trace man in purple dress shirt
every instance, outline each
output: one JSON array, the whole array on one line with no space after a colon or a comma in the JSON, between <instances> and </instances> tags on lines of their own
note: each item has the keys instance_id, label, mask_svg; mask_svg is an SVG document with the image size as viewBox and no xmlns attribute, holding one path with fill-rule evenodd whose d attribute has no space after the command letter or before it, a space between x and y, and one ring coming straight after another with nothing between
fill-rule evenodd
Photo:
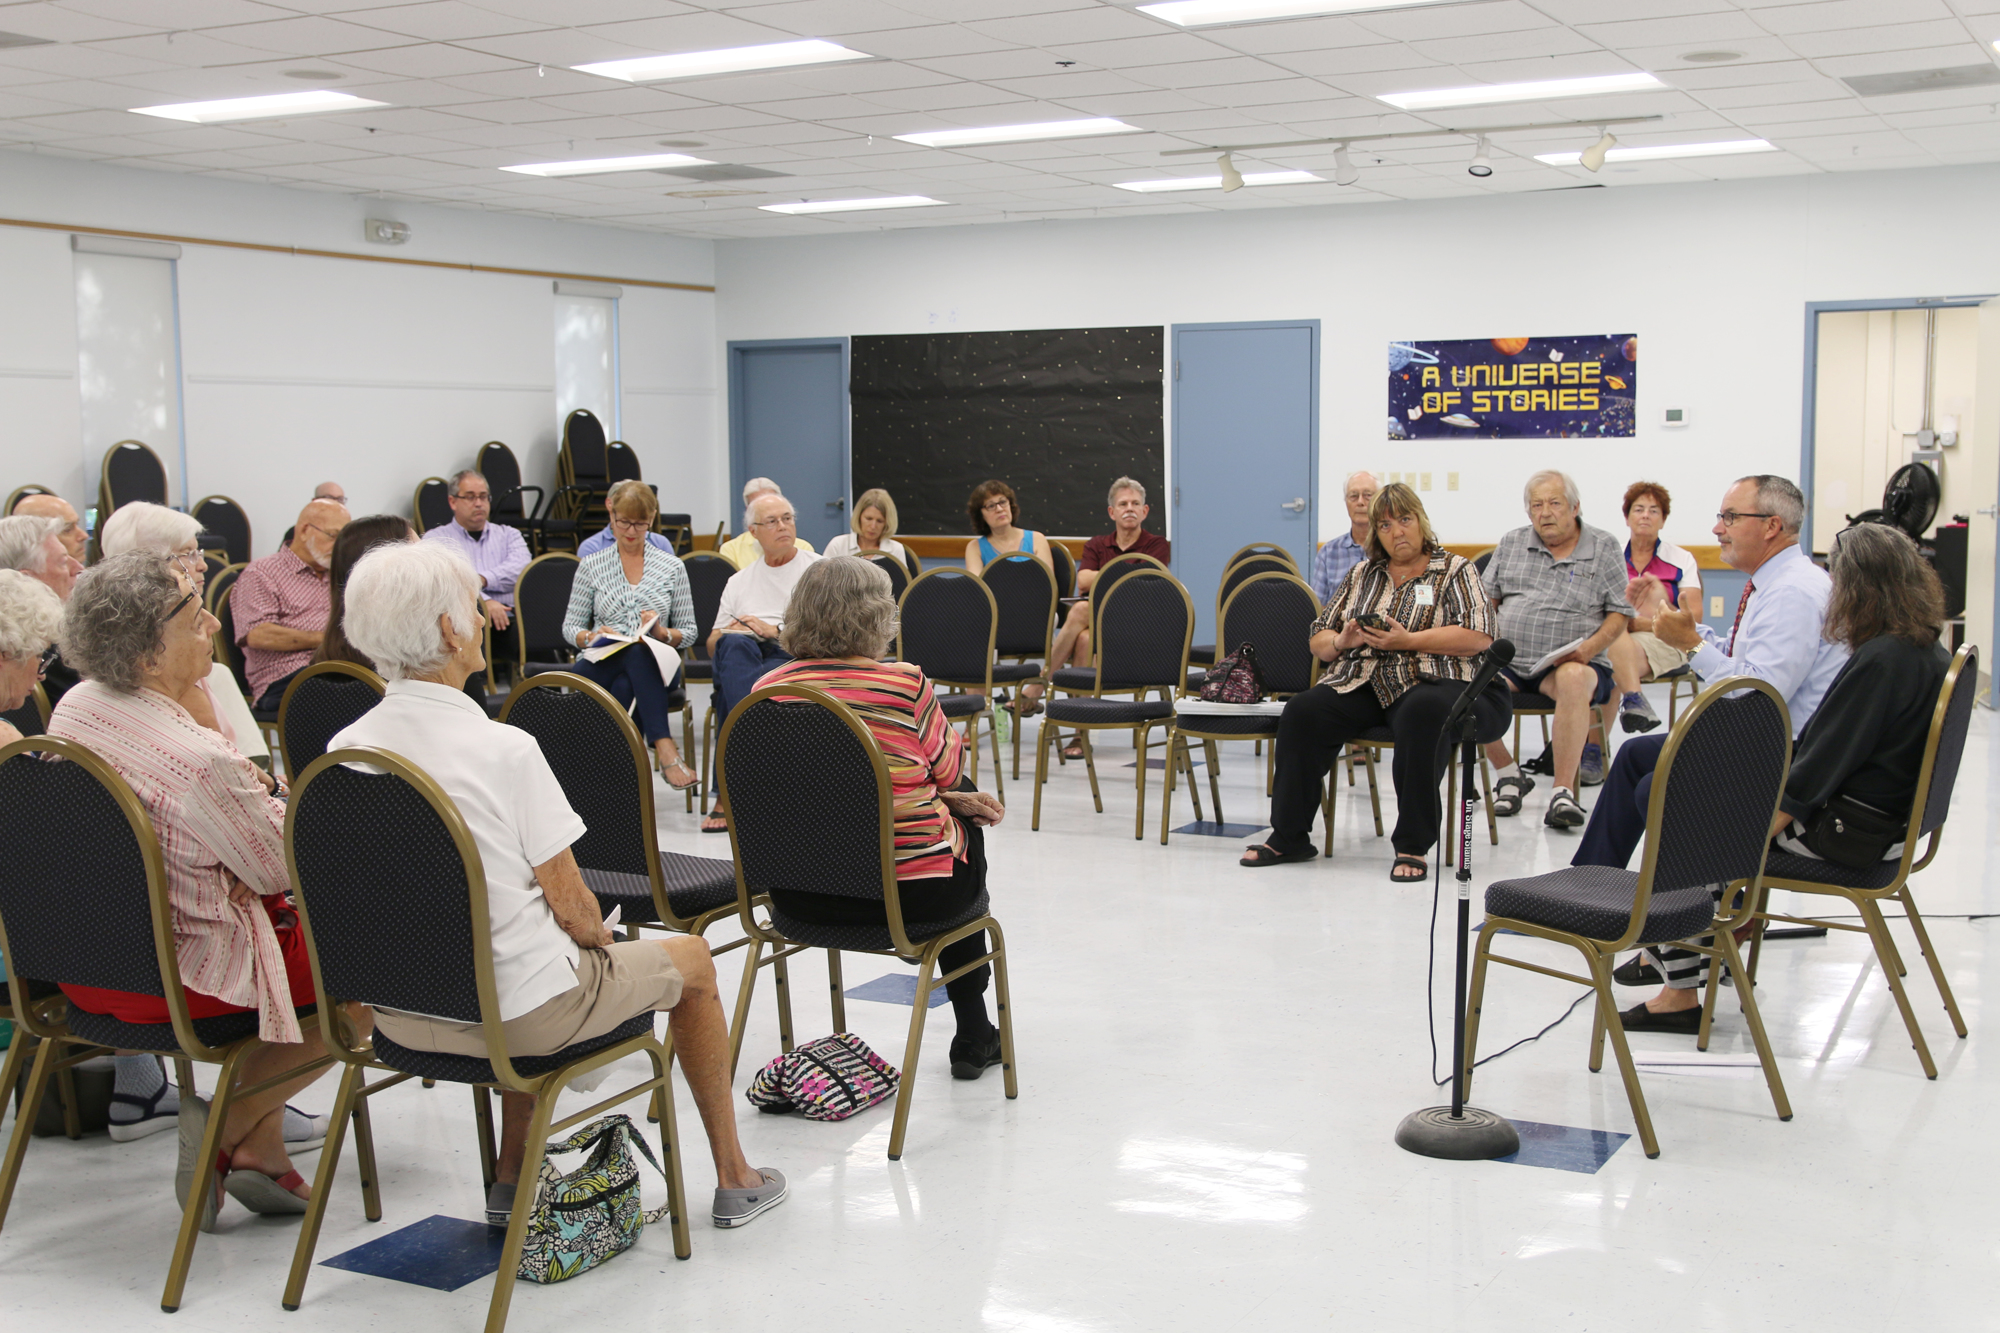
<instances>
[{"instance_id":1,"label":"man in purple dress shirt","mask_svg":"<svg viewBox=\"0 0 2000 1333\"><path fill-rule=\"evenodd\" d=\"M531 557L521 532L510 526L488 521L493 497L485 476L470 468L456 474L451 481L449 504L455 518L452 523L427 530L422 539L439 541L464 555L482 581L483 610L498 635L510 631L516 583Z\"/></svg>"}]
</instances>

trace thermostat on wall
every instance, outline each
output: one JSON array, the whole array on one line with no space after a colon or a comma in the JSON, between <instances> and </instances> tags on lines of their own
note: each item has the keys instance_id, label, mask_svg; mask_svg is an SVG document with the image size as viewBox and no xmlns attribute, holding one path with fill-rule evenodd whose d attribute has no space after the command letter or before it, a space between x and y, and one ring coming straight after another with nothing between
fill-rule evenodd
<instances>
[{"instance_id":1,"label":"thermostat on wall","mask_svg":"<svg viewBox=\"0 0 2000 1333\"><path fill-rule=\"evenodd\" d=\"M1678 407L1669 407L1661 410L1660 422L1661 426L1674 428L1686 426L1689 420L1689 414L1687 409Z\"/></svg>"}]
</instances>

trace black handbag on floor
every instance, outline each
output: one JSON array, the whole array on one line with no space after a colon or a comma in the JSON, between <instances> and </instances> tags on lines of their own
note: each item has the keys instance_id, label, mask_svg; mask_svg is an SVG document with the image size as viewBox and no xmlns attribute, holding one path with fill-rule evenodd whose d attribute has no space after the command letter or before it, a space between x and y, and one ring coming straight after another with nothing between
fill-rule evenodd
<instances>
[{"instance_id":1,"label":"black handbag on floor","mask_svg":"<svg viewBox=\"0 0 2000 1333\"><path fill-rule=\"evenodd\" d=\"M1908 828L1908 815L1898 817L1844 795L1836 794L1824 806L1808 815L1800 841L1822 859L1855 868L1864 868L1883 861L1891 848L1903 840Z\"/></svg>"}]
</instances>

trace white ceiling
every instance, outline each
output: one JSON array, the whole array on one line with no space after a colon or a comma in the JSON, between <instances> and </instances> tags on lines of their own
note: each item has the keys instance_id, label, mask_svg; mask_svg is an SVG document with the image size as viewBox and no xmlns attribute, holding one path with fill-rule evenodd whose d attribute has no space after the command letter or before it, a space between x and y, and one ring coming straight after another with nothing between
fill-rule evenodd
<instances>
[{"instance_id":1,"label":"white ceiling","mask_svg":"<svg viewBox=\"0 0 2000 1333\"><path fill-rule=\"evenodd\" d=\"M784 236L853 229L1265 207L2000 161L2000 86L1861 98L1843 77L1994 63L2000 0L1482 0L1354 15L1186 31L1134 10L1135 0L813 0L701 5L662 0L443 0L390 4L255 0L21 0L0 4L0 30L54 43L0 50L0 147L125 165L570 219L698 237ZM1639 115L1664 118L1617 131L1627 145L1764 137L1783 151L1743 157L1609 166L1599 175L1534 163L1532 153L1584 147L1594 129L1499 135L1490 179L1467 175L1468 142L1451 140L1358 147L1359 185L1309 184L1152 196L1112 189L1113 182L1213 173L1207 157L1162 157L1163 151L1205 145ZM634 85L568 69L590 61L798 39L824 37L878 58L865 62ZM1671 90L1427 114L1398 113L1375 93L1615 73L1653 71ZM390 103L372 110L204 128L130 114L127 107L319 87ZM671 151L660 140L693 141L692 156L788 173L788 178L717 187L648 172L548 180L501 172L507 164ZM1064 142L939 151L893 141L895 133L1083 117L1116 116L1147 132ZM926 194L951 206L811 217L758 212L762 202ZM1332 170L1328 146L1238 155L1241 170ZM1742 57L1722 64L1688 63L1685 54L1721 48ZM703 200L668 193L719 187L758 192Z\"/></svg>"}]
</instances>

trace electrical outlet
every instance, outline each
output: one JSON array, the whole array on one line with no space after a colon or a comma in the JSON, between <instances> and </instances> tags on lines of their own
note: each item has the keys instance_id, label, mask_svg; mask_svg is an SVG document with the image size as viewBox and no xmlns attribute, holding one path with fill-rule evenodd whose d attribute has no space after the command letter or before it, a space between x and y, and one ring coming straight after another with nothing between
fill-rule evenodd
<instances>
[{"instance_id":1,"label":"electrical outlet","mask_svg":"<svg viewBox=\"0 0 2000 1333\"><path fill-rule=\"evenodd\" d=\"M1454 492L1459 489L1459 473L1455 471L1447 472L1447 491Z\"/></svg>"},{"instance_id":2,"label":"electrical outlet","mask_svg":"<svg viewBox=\"0 0 2000 1333\"><path fill-rule=\"evenodd\" d=\"M1431 491L1432 479L1432 474L1428 472L1424 472L1420 474L1420 484L1418 490L1426 492Z\"/></svg>"},{"instance_id":3,"label":"electrical outlet","mask_svg":"<svg viewBox=\"0 0 2000 1333\"><path fill-rule=\"evenodd\" d=\"M1720 618L1724 613L1724 598L1717 596L1709 599L1710 603L1709 616L1713 618Z\"/></svg>"}]
</instances>

